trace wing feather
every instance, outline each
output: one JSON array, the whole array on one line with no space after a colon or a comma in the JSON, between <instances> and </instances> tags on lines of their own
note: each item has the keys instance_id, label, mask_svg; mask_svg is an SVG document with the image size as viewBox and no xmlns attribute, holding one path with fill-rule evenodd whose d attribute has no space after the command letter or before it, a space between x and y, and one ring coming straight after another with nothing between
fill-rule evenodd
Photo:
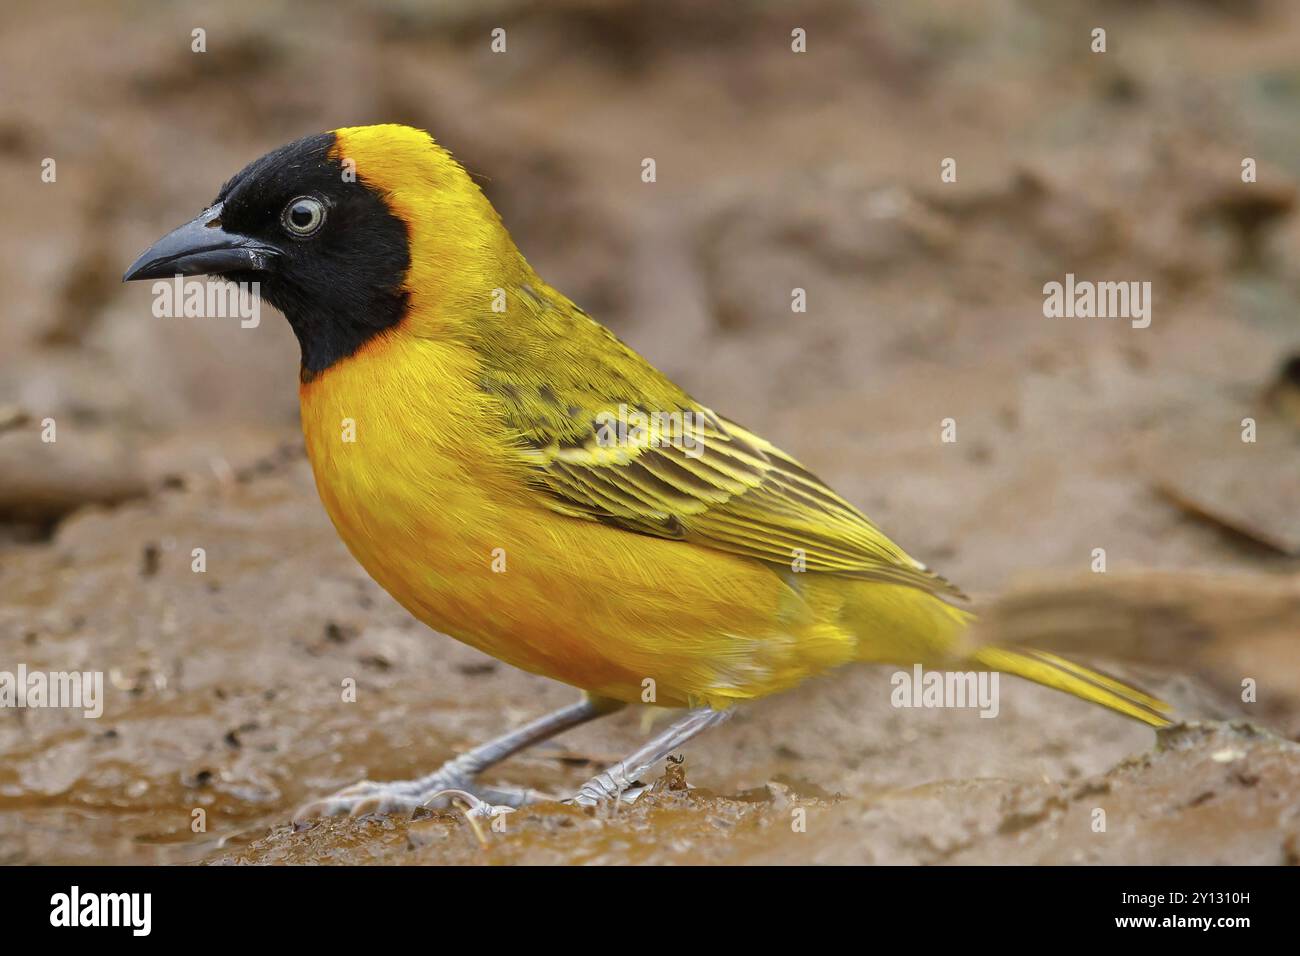
<instances>
[{"instance_id":1,"label":"wing feather","mask_svg":"<svg viewBox=\"0 0 1300 956\"><path fill-rule=\"evenodd\" d=\"M945 597L964 597L958 589L908 556L862 513L794 459L759 436L699 405L627 346L549 289L544 342L509 340L539 326L522 323L495 326L495 339L484 344L483 390L493 396L514 439L529 484L546 507L572 517L598 521L635 533L688 541L790 570L798 556L807 572L905 584ZM610 441L610 422L627 421L630 413L668 416L664 421L682 424L678 431L631 430ZM532 375L520 375L520 355L550 356Z\"/></svg>"}]
</instances>

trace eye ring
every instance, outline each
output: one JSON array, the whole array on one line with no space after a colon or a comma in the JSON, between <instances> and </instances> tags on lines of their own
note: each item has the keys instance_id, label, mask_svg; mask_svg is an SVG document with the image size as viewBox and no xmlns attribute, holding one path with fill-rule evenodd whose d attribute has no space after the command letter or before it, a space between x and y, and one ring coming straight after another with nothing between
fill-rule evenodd
<instances>
[{"instance_id":1,"label":"eye ring","mask_svg":"<svg viewBox=\"0 0 1300 956\"><path fill-rule=\"evenodd\" d=\"M326 207L322 201L312 196L300 196L293 199L285 206L281 219L283 228L291 235L298 238L307 238L318 232L326 219Z\"/></svg>"}]
</instances>

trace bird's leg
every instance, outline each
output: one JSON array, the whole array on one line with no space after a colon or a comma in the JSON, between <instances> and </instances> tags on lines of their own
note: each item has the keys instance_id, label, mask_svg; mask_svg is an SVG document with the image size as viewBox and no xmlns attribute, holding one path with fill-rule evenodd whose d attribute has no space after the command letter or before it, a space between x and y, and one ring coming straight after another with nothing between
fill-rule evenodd
<instances>
[{"instance_id":1,"label":"bird's leg","mask_svg":"<svg viewBox=\"0 0 1300 956\"><path fill-rule=\"evenodd\" d=\"M733 711L701 708L690 711L657 736L616 764L587 782L567 802L581 806L593 806L623 796L639 777L681 745L705 730L729 719Z\"/></svg>"},{"instance_id":2,"label":"bird's leg","mask_svg":"<svg viewBox=\"0 0 1300 956\"><path fill-rule=\"evenodd\" d=\"M446 804L452 796L469 796L474 813L492 816L482 808L495 812L524 805L542 796L532 791L492 787L475 787L472 779L482 771L531 746L596 718L621 709L622 702L588 696L578 702L552 712L452 759L432 773L414 780L385 782L362 781L327 797L311 801L296 811L295 822L315 817L348 814L355 816L373 812L383 813Z\"/></svg>"}]
</instances>

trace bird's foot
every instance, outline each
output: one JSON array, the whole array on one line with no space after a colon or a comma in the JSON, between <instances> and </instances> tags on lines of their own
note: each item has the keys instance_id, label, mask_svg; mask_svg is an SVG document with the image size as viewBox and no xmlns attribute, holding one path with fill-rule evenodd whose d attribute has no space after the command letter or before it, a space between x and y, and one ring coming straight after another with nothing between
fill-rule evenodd
<instances>
[{"instance_id":1,"label":"bird's foot","mask_svg":"<svg viewBox=\"0 0 1300 956\"><path fill-rule=\"evenodd\" d=\"M729 719L733 711L698 708L688 712L659 735L613 766L589 780L566 803L579 806L590 807L608 803L632 802L649 788L638 781L641 776L683 744L708 728Z\"/></svg>"},{"instance_id":2,"label":"bird's foot","mask_svg":"<svg viewBox=\"0 0 1300 956\"><path fill-rule=\"evenodd\" d=\"M544 798L542 794L532 790L478 785L472 783L470 776L449 765L417 780L383 782L361 781L326 797L310 801L302 806L294 815L294 822L299 823L318 817L345 815L357 817L367 814L412 813L419 808L441 809L452 806L455 801L466 803L472 816L493 817Z\"/></svg>"},{"instance_id":3,"label":"bird's foot","mask_svg":"<svg viewBox=\"0 0 1300 956\"><path fill-rule=\"evenodd\" d=\"M592 778L575 792L565 803L583 807L594 807L607 804L632 803L651 787L634 780L629 780L621 765L599 774Z\"/></svg>"}]
</instances>

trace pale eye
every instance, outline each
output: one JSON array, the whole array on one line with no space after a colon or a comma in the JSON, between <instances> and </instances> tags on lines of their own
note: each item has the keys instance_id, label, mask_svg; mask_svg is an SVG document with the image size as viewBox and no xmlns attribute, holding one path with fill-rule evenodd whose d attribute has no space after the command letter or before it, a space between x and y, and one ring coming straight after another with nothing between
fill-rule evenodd
<instances>
[{"instance_id":1,"label":"pale eye","mask_svg":"<svg viewBox=\"0 0 1300 956\"><path fill-rule=\"evenodd\" d=\"M297 197L286 206L282 216L282 224L289 233L300 238L309 236L318 231L325 219L326 211L323 203L313 197Z\"/></svg>"}]
</instances>

